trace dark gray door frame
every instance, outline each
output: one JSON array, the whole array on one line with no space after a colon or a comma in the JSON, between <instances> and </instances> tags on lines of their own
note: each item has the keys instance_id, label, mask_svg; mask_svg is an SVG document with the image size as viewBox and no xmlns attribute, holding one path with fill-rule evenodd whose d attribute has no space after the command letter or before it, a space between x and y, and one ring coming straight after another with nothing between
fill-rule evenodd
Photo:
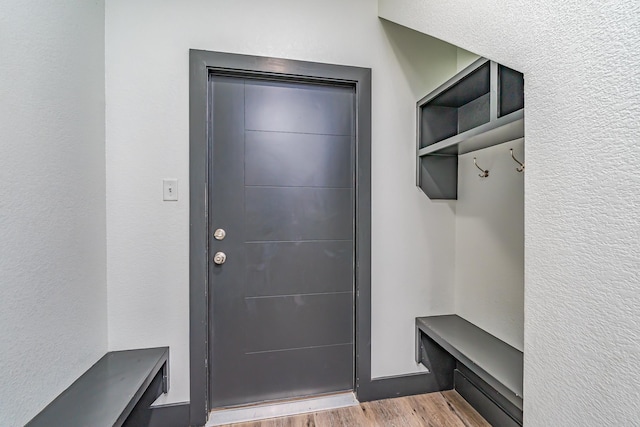
<instances>
[{"instance_id":1,"label":"dark gray door frame","mask_svg":"<svg viewBox=\"0 0 640 427\"><path fill-rule=\"evenodd\" d=\"M355 327L355 390L360 401L369 400L378 396L373 390L374 383L371 379L371 69L363 68L195 50L190 50L190 167L190 402L190 426L205 425L208 413L208 360L209 356L208 315L208 265L210 256L207 243L208 227L208 196L207 181L210 155L208 148L208 79L210 73L302 81L353 85L356 95L356 158L355 257L356 263L355 284L356 288Z\"/></svg>"}]
</instances>

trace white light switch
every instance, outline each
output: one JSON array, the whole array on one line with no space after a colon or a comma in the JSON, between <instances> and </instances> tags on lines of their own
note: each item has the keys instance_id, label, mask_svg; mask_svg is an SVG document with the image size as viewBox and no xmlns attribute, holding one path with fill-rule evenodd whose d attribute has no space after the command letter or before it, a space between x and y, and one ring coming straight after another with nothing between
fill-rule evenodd
<instances>
[{"instance_id":1,"label":"white light switch","mask_svg":"<svg viewBox=\"0 0 640 427\"><path fill-rule=\"evenodd\" d=\"M163 201L178 201L178 179L163 179Z\"/></svg>"}]
</instances>

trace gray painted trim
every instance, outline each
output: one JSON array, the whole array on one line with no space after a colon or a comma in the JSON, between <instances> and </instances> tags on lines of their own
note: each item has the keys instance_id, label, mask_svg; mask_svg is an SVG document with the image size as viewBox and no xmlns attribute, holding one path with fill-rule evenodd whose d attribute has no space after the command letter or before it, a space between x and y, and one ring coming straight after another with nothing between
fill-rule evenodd
<instances>
[{"instance_id":1,"label":"gray painted trim","mask_svg":"<svg viewBox=\"0 0 640 427\"><path fill-rule=\"evenodd\" d=\"M499 82L498 63L491 61L490 64L490 107L494 105L494 108L490 108L490 123L498 119L499 103Z\"/></svg>"},{"instance_id":2,"label":"gray painted trim","mask_svg":"<svg viewBox=\"0 0 640 427\"><path fill-rule=\"evenodd\" d=\"M189 425L190 406L188 402L174 404L153 406L150 408L151 414L148 427L185 427Z\"/></svg>"},{"instance_id":3,"label":"gray painted trim","mask_svg":"<svg viewBox=\"0 0 640 427\"><path fill-rule=\"evenodd\" d=\"M364 68L325 64L196 50L190 50L190 272L190 425L205 425L208 409L208 349L207 238L207 178L208 174L207 131L207 90L209 73L257 76L300 81L325 82L335 84L341 83L354 86L356 91L356 278L356 394L365 396L370 395L371 385L371 160L371 69Z\"/></svg>"},{"instance_id":4,"label":"gray painted trim","mask_svg":"<svg viewBox=\"0 0 640 427\"><path fill-rule=\"evenodd\" d=\"M207 382L208 372L207 368L208 348L208 311L207 262L208 258L207 233L207 116L207 88L208 72L205 58L190 51L190 109L189 113L190 121L189 173L190 185L190 256L189 288L190 292L189 308L190 340L190 425L205 425L208 409L207 396Z\"/></svg>"},{"instance_id":5,"label":"gray painted trim","mask_svg":"<svg viewBox=\"0 0 640 427\"><path fill-rule=\"evenodd\" d=\"M397 376L386 377L370 380L366 387L361 387L357 395L359 402L364 402L405 396L435 392L442 391L442 387L438 386L433 380L434 375L430 373L419 373Z\"/></svg>"}]
</instances>

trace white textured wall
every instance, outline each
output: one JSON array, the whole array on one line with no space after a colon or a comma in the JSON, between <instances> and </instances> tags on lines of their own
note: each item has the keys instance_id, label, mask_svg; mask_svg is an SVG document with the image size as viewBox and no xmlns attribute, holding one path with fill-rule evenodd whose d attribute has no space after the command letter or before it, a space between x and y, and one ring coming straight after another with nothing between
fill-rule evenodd
<instances>
[{"instance_id":1,"label":"white textured wall","mask_svg":"<svg viewBox=\"0 0 640 427\"><path fill-rule=\"evenodd\" d=\"M518 349L523 350L524 258L524 174L516 171L517 164L512 160L509 149L513 148L515 157L523 161L524 143L522 139L458 156L458 199L456 204L455 271L455 313ZM488 178L481 178L473 160L475 156L480 167L490 171Z\"/></svg>"},{"instance_id":2,"label":"white textured wall","mask_svg":"<svg viewBox=\"0 0 640 427\"><path fill-rule=\"evenodd\" d=\"M457 72L462 70L479 58L479 55L472 52L467 51L458 47L457 50Z\"/></svg>"},{"instance_id":3,"label":"white textured wall","mask_svg":"<svg viewBox=\"0 0 640 427\"><path fill-rule=\"evenodd\" d=\"M104 104L104 2L81 0L58 2L39 0L8 0L0 3L0 264L0 426L22 426L105 353L107 346L106 295Z\"/></svg>"},{"instance_id":4,"label":"white textured wall","mask_svg":"<svg viewBox=\"0 0 640 427\"><path fill-rule=\"evenodd\" d=\"M163 345L171 346L171 391L164 401L184 401L189 399L188 260L188 134L188 49L192 48L368 67L373 68L373 232L373 278L372 361L374 377L418 371L413 358L414 316L449 313L453 310L453 266L454 218L452 204L430 202L415 186L415 101L456 71L456 48L442 42L378 20L376 0L295 1L291 0L193 1L109 0L106 7L107 206L109 349ZM179 202L162 202L161 179L167 177L179 178Z\"/></svg>"},{"instance_id":5,"label":"white textured wall","mask_svg":"<svg viewBox=\"0 0 640 427\"><path fill-rule=\"evenodd\" d=\"M640 418L640 290L640 221L637 214L640 208L640 122L637 118L640 114L640 4L635 0L606 0L593 3L575 0L519 0L474 2L459 0L379 0L380 15L524 72L526 100L525 263L525 425L530 426L598 426L637 425Z\"/></svg>"}]
</instances>

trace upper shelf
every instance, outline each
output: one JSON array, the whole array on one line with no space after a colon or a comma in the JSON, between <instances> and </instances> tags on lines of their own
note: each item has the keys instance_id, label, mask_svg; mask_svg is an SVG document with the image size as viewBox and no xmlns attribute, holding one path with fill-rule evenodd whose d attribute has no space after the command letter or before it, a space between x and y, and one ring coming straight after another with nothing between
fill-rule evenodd
<instances>
[{"instance_id":1,"label":"upper shelf","mask_svg":"<svg viewBox=\"0 0 640 427\"><path fill-rule=\"evenodd\" d=\"M524 110L519 110L508 115L497 119L495 121L486 123L427 146L418 150L418 156L433 155L456 155L463 154L524 137Z\"/></svg>"},{"instance_id":2,"label":"upper shelf","mask_svg":"<svg viewBox=\"0 0 640 427\"><path fill-rule=\"evenodd\" d=\"M437 155L453 156L466 153L520 138L524 136L524 80L522 74L492 61L481 58L450 79L417 103L418 121L418 156Z\"/></svg>"}]
</instances>

